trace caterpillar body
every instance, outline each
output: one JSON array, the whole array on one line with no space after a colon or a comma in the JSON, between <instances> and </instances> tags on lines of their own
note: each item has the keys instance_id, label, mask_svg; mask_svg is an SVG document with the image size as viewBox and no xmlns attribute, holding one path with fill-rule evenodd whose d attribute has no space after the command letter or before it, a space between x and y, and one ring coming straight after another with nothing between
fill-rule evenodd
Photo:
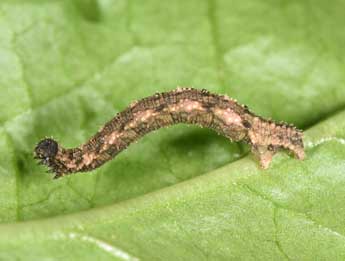
<instances>
[{"instance_id":1,"label":"caterpillar body","mask_svg":"<svg viewBox=\"0 0 345 261\"><path fill-rule=\"evenodd\" d=\"M246 107L225 95L211 93L205 89L201 90L190 88L178 88L172 91L160 93L136 101L108 122L92 137L85 143L75 148L66 149L50 138L43 139L36 146L34 152L35 158L39 160L41 164L47 165L51 172L55 173L55 179L68 174L93 170L113 158L132 143L151 131L167 126L181 123L192 124L211 129L233 141L244 141L249 144L253 153L259 160L262 168L268 168L274 154L281 148L289 150L299 159L304 159L303 132L290 124L273 122L256 115Z\"/></svg>"}]
</instances>

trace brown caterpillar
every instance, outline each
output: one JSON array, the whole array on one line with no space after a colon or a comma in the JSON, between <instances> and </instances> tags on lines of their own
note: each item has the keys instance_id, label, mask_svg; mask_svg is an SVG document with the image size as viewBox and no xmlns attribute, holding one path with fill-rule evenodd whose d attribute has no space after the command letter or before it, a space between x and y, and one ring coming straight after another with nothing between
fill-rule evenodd
<instances>
[{"instance_id":1,"label":"brown caterpillar","mask_svg":"<svg viewBox=\"0 0 345 261\"><path fill-rule=\"evenodd\" d=\"M35 148L35 158L40 160L40 164L49 166L50 172L54 172L56 178L72 173L89 171L95 169L114 157L123 150L127 148L129 144L143 136L147 133L163 127L179 123L195 124L204 127L210 128L233 141L245 140L251 147L251 151L258 157L262 168L267 168L277 150L281 148L289 150L299 159L304 159L303 132L285 123L277 123L262 118L249 111L247 107L239 104L234 100L224 95L213 94L205 90L199 90L191 88L179 88L169 92L157 93L152 96L136 101L124 110L116 115L112 120L106 123L104 127L85 143L76 148L66 149L62 147L55 141L49 138L41 140Z\"/></svg>"}]
</instances>

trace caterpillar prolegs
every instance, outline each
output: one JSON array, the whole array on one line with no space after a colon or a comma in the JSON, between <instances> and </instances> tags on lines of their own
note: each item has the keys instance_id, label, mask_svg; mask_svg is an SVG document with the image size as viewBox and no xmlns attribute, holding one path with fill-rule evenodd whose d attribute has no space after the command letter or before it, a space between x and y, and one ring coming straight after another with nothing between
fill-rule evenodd
<instances>
[{"instance_id":1,"label":"caterpillar prolegs","mask_svg":"<svg viewBox=\"0 0 345 261\"><path fill-rule=\"evenodd\" d=\"M142 99L133 103L108 122L92 137L85 143L75 148L65 149L54 140L49 138L41 140L37 145L34 152L35 158L40 160L40 164L47 165L51 172L55 173L55 178L77 172L83 172L93 170L113 158L132 143L151 131L167 126L180 123L193 124L212 129L233 141L243 140L249 144L253 153L259 160L262 168L268 168L274 154L281 148L289 150L299 159L304 159L303 133L292 125L284 123L278 123L268 120L256 115L245 106L241 105L227 96L210 93L209 91L190 88L178 88L172 91L160 93Z\"/></svg>"}]
</instances>

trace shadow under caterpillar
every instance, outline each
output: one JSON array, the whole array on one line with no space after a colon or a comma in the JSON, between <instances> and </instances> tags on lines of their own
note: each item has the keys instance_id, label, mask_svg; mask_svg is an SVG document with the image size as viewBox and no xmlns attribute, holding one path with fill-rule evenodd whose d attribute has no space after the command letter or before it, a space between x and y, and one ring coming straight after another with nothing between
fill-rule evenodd
<instances>
[{"instance_id":1,"label":"shadow under caterpillar","mask_svg":"<svg viewBox=\"0 0 345 261\"><path fill-rule=\"evenodd\" d=\"M172 91L160 93L142 99L133 103L123 111L118 113L113 119L105 124L102 129L98 132L85 143L76 148L65 149L54 140L49 138L41 140L34 149L35 158L40 160L40 164L47 165L56 178L72 173L89 171L95 169L114 157L132 143L149 132L163 127L180 123L193 124L212 129L233 141L243 140L251 146L251 150L259 160L262 168L268 168L274 154L281 148L289 150L299 159L304 159L303 132L286 123L277 123L263 118L254 114L245 106L239 104L227 96L210 93L206 89L201 90L190 88L178 88Z\"/></svg>"}]
</instances>

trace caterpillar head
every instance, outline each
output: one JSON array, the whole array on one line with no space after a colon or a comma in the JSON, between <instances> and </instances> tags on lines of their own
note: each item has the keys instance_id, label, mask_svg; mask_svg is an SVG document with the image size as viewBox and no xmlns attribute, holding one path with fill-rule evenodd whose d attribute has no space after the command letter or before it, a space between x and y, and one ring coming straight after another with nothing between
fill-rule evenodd
<instances>
[{"instance_id":1,"label":"caterpillar head","mask_svg":"<svg viewBox=\"0 0 345 261\"><path fill-rule=\"evenodd\" d=\"M50 165L49 164L55 157L58 152L58 145L56 141L50 138L48 138L41 140L36 146L34 152L36 160L37 159L41 160L41 164L42 163L46 165Z\"/></svg>"}]
</instances>

